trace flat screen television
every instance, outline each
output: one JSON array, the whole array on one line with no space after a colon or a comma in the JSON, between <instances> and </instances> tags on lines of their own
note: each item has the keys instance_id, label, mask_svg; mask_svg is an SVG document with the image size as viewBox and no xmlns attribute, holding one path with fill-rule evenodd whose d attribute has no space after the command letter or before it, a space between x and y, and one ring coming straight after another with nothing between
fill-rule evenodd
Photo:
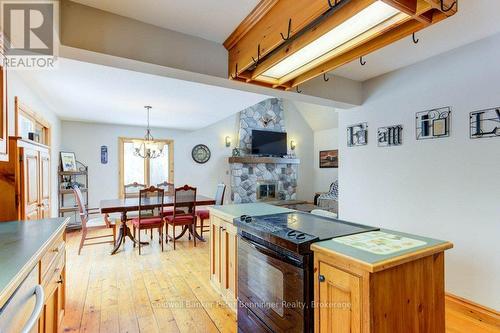
<instances>
[{"instance_id":1,"label":"flat screen television","mask_svg":"<svg viewBox=\"0 0 500 333\"><path fill-rule=\"evenodd\" d=\"M264 131L256 130L252 130L252 154L256 155L273 156L283 156L287 155L287 134L282 132Z\"/></svg>"}]
</instances>

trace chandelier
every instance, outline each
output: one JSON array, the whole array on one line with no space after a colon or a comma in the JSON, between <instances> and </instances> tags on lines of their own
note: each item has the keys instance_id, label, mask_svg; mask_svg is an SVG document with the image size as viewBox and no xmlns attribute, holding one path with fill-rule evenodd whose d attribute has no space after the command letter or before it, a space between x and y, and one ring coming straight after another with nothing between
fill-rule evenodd
<instances>
[{"instance_id":1,"label":"chandelier","mask_svg":"<svg viewBox=\"0 0 500 333\"><path fill-rule=\"evenodd\" d=\"M155 141L153 136L151 135L150 122L150 114L151 106L144 106L147 111L147 129L146 134L143 140L134 140L134 153L135 155L145 159L154 159L162 156L163 152L163 143Z\"/></svg>"}]
</instances>

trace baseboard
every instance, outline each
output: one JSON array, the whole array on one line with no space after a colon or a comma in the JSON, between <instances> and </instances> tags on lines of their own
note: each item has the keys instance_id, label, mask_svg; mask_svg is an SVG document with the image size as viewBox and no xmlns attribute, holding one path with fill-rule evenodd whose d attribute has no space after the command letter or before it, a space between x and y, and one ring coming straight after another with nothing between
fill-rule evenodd
<instances>
[{"instance_id":1,"label":"baseboard","mask_svg":"<svg viewBox=\"0 0 500 333\"><path fill-rule=\"evenodd\" d=\"M500 332L500 312L486 307L452 294L447 293L445 297L446 310L447 316L453 316L464 320L455 329L460 332L472 332L467 324L476 325L479 327L483 327L486 329L491 329L495 332ZM449 320L447 319L447 326L449 322L455 322L455 320Z\"/></svg>"}]
</instances>

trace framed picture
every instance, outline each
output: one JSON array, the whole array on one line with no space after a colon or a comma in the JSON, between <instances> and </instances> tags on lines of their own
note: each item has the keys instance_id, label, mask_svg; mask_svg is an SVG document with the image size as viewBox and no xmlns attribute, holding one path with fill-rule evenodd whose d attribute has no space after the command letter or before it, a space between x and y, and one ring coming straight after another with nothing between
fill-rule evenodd
<instances>
[{"instance_id":1,"label":"framed picture","mask_svg":"<svg viewBox=\"0 0 500 333\"><path fill-rule=\"evenodd\" d=\"M416 139L418 140L440 138L444 137L448 137L450 133L451 107L445 107L416 113Z\"/></svg>"},{"instance_id":2,"label":"framed picture","mask_svg":"<svg viewBox=\"0 0 500 333\"><path fill-rule=\"evenodd\" d=\"M62 171L67 172L75 172L79 170L77 170L76 159L75 154L72 152L61 152L60 155L61 159Z\"/></svg>"},{"instance_id":3,"label":"framed picture","mask_svg":"<svg viewBox=\"0 0 500 333\"><path fill-rule=\"evenodd\" d=\"M319 167L322 168L338 168L338 150L328 150L326 151L320 151L319 156Z\"/></svg>"}]
</instances>

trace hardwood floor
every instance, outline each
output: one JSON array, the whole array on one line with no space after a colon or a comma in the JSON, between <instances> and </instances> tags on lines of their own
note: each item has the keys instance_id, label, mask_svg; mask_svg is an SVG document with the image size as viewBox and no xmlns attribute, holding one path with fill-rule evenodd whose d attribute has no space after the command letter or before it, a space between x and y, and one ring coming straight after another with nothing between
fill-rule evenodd
<instances>
[{"instance_id":1,"label":"hardwood floor","mask_svg":"<svg viewBox=\"0 0 500 333\"><path fill-rule=\"evenodd\" d=\"M223 302L220 296L214 292L209 283L209 244L197 242L197 248L193 247L192 241L188 241L186 236L178 243L175 252L170 245L166 245L162 254L156 236L152 245L144 246L142 255L127 242L125 249L113 256L109 255L112 245L100 245L84 247L81 256L77 255L80 233L69 233L67 237L67 293L66 312L63 324L63 332L218 332L229 333L237 331L235 315ZM499 327L475 319L451 306L447 306L446 315L447 333L500 332Z\"/></svg>"},{"instance_id":2,"label":"hardwood floor","mask_svg":"<svg viewBox=\"0 0 500 333\"><path fill-rule=\"evenodd\" d=\"M187 236L177 243L175 252L170 245L166 245L162 254L156 236L153 245L143 247L142 255L127 242L125 249L113 256L109 255L111 245L98 245L83 248L81 256L76 255L80 233L69 233L67 239L67 292L66 313L62 324L64 332L227 332L236 332L236 319L234 314L222 301L219 295L215 293L209 284L209 244L198 242L195 249L192 241L188 241Z\"/></svg>"}]
</instances>

